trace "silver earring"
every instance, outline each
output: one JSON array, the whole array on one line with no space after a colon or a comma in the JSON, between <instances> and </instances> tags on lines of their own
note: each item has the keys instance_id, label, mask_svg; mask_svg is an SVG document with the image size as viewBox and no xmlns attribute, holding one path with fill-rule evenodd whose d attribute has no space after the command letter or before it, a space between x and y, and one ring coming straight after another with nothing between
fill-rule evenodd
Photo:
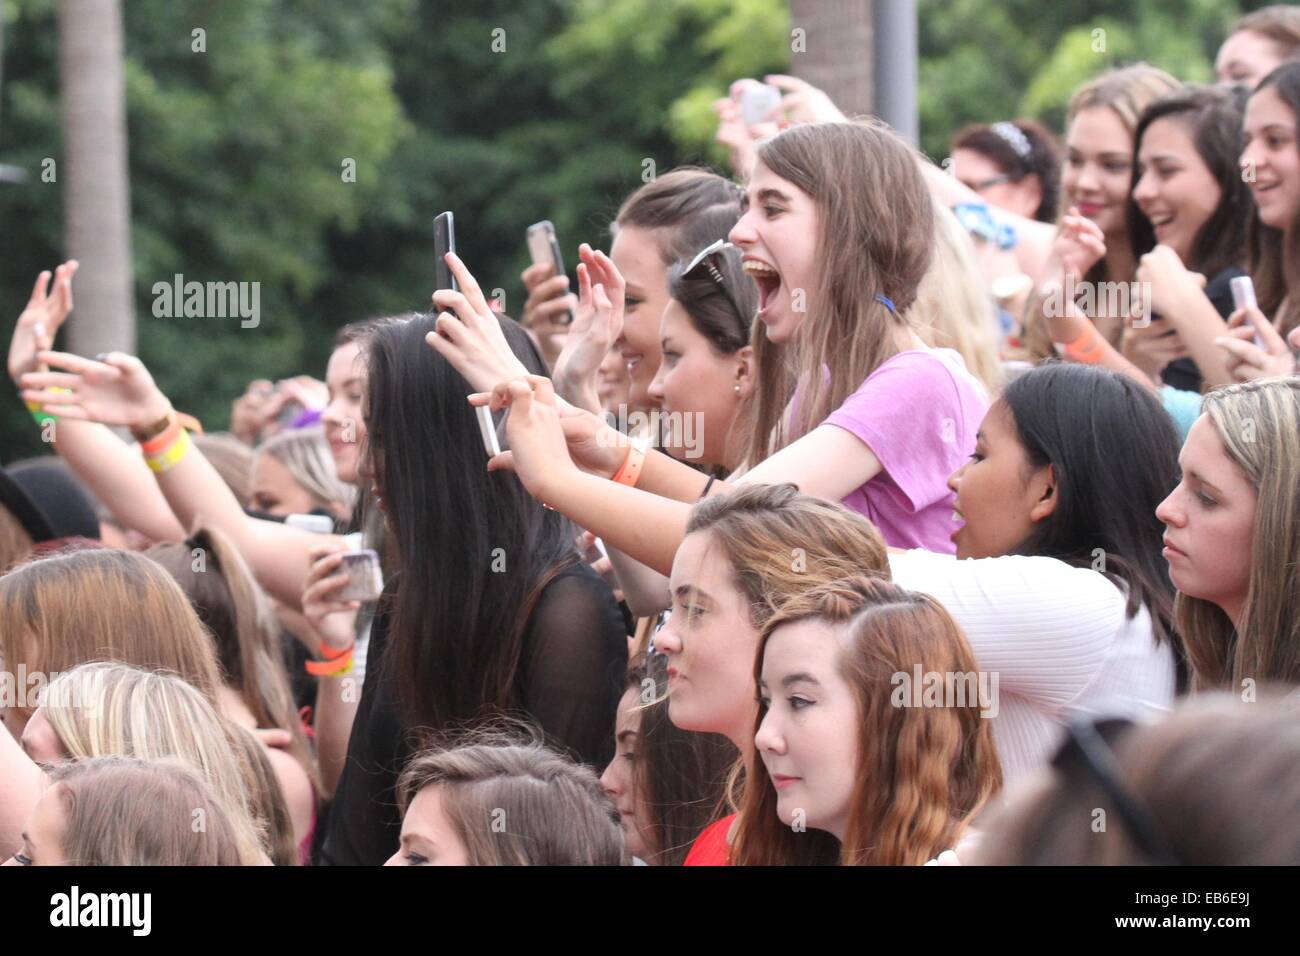
<instances>
[{"instance_id":1,"label":"silver earring","mask_svg":"<svg viewBox=\"0 0 1300 956\"><path fill-rule=\"evenodd\" d=\"M739 395L741 391L741 386L737 382L734 386L734 390L737 395Z\"/></svg>"}]
</instances>

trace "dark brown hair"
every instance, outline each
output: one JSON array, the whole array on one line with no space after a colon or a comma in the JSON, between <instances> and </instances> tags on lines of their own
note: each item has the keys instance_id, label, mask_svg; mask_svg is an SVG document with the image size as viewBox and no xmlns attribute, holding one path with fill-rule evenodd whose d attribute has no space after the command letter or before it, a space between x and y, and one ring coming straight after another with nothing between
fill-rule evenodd
<instances>
[{"instance_id":1,"label":"dark brown hair","mask_svg":"<svg viewBox=\"0 0 1300 956\"><path fill-rule=\"evenodd\" d=\"M1197 232L1186 266L1210 279L1226 268L1241 265L1245 255L1247 220L1241 211L1253 205L1248 187L1242 177L1238 161L1242 151L1242 121L1246 93L1243 89L1209 86L1187 86L1150 104L1143 110L1134 134L1133 188L1141 177L1137 161L1144 135L1153 123L1162 119L1174 120L1187 129L1197 154L1219 186L1222 193L1214 211ZM1142 256L1157 245L1153 227L1136 202L1130 189L1126 210L1128 231L1135 256Z\"/></svg>"},{"instance_id":2,"label":"dark brown hair","mask_svg":"<svg viewBox=\"0 0 1300 956\"><path fill-rule=\"evenodd\" d=\"M701 831L723 814L728 773L739 755L734 745L721 734L684 731L673 724L668 714L666 659L662 654L652 654L629 667L627 686L640 691L639 725L632 783L638 793L638 805L647 809L651 845L647 849L647 864L674 866L681 865Z\"/></svg>"},{"instance_id":3,"label":"dark brown hair","mask_svg":"<svg viewBox=\"0 0 1300 956\"><path fill-rule=\"evenodd\" d=\"M1055 222L1060 192L1061 162L1059 145L1051 132L1041 124L1031 119L1019 119L1008 123L1023 136L1025 149L1013 143L1014 133L1007 129L1005 136L999 130L999 125L971 124L960 130L951 142L950 152L967 149L985 156L1013 181L1018 182L1029 176L1038 176L1042 198L1032 217L1038 221Z\"/></svg>"}]
</instances>

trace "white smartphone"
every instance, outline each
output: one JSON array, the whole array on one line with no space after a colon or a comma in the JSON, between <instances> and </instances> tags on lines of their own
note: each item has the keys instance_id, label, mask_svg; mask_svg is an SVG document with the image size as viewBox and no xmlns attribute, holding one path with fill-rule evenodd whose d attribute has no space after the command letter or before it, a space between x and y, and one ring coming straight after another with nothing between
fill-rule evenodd
<instances>
[{"instance_id":1,"label":"white smartphone","mask_svg":"<svg viewBox=\"0 0 1300 956\"><path fill-rule=\"evenodd\" d=\"M782 95L780 89L770 84L760 84L758 85L747 85L741 99L740 104L743 120L747 125L752 126L767 120L767 113L781 101Z\"/></svg>"},{"instance_id":2,"label":"white smartphone","mask_svg":"<svg viewBox=\"0 0 1300 956\"><path fill-rule=\"evenodd\" d=\"M1251 276L1239 276L1230 280L1230 287L1234 306L1234 310L1249 309L1257 308L1257 302ZM1256 346L1262 349L1266 348L1262 337L1257 333L1254 337L1254 342ZM1250 320L1253 326L1255 320L1251 316Z\"/></svg>"},{"instance_id":3,"label":"white smartphone","mask_svg":"<svg viewBox=\"0 0 1300 956\"><path fill-rule=\"evenodd\" d=\"M378 599L383 591L383 577L377 552L372 549L360 549L343 552L341 558L341 567L348 575L348 583L338 592L337 601L373 601Z\"/></svg>"},{"instance_id":4,"label":"white smartphone","mask_svg":"<svg viewBox=\"0 0 1300 956\"><path fill-rule=\"evenodd\" d=\"M485 405L475 407L485 451L491 457L499 455L502 451L490 408Z\"/></svg>"}]
</instances>

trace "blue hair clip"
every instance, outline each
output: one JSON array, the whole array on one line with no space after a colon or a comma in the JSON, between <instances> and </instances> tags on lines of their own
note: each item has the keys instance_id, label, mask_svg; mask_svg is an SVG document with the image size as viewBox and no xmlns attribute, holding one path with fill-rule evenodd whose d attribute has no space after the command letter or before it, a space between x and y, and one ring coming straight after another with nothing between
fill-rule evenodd
<instances>
[{"instance_id":1,"label":"blue hair clip","mask_svg":"<svg viewBox=\"0 0 1300 956\"><path fill-rule=\"evenodd\" d=\"M881 294L877 294L874 299L883 305L892 313L896 315L897 311L894 302L889 298Z\"/></svg>"}]
</instances>

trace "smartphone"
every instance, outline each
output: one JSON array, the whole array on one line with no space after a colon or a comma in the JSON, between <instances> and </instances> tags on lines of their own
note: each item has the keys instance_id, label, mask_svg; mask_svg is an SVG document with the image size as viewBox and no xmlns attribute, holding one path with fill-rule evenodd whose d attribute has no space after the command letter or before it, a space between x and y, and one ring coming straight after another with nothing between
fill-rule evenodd
<instances>
[{"instance_id":1,"label":"smartphone","mask_svg":"<svg viewBox=\"0 0 1300 956\"><path fill-rule=\"evenodd\" d=\"M543 220L529 226L526 231L526 240L532 262L536 264L553 263L556 276L566 275L553 223L548 220ZM570 309L567 324L573 321L573 313Z\"/></svg>"},{"instance_id":2,"label":"smartphone","mask_svg":"<svg viewBox=\"0 0 1300 956\"><path fill-rule=\"evenodd\" d=\"M454 214L450 211L444 211L434 219L435 259L435 275L436 289L459 291L454 277L445 260L446 253L456 253L454 222Z\"/></svg>"},{"instance_id":3,"label":"smartphone","mask_svg":"<svg viewBox=\"0 0 1300 956\"><path fill-rule=\"evenodd\" d=\"M1258 308L1252 280L1250 276L1239 276L1230 280L1230 288L1233 300L1234 310ZM1265 349L1263 338L1257 333L1254 337L1254 344L1261 349ZM1251 324L1254 325L1254 318L1250 317Z\"/></svg>"},{"instance_id":4,"label":"smartphone","mask_svg":"<svg viewBox=\"0 0 1300 956\"><path fill-rule=\"evenodd\" d=\"M498 436L490 408L486 406L477 406L475 410L477 415L482 439L486 453L491 457L501 454L501 449Z\"/></svg>"},{"instance_id":5,"label":"smartphone","mask_svg":"<svg viewBox=\"0 0 1300 956\"><path fill-rule=\"evenodd\" d=\"M781 101L782 95L780 89L770 84L747 85L741 99L740 103L743 120L747 125L752 126L767 120L767 113Z\"/></svg>"},{"instance_id":6,"label":"smartphone","mask_svg":"<svg viewBox=\"0 0 1300 956\"><path fill-rule=\"evenodd\" d=\"M337 592L337 601L373 601L378 599L383 591L383 578L377 552L372 549L359 549L342 552L340 568L348 575L348 583Z\"/></svg>"}]
</instances>

